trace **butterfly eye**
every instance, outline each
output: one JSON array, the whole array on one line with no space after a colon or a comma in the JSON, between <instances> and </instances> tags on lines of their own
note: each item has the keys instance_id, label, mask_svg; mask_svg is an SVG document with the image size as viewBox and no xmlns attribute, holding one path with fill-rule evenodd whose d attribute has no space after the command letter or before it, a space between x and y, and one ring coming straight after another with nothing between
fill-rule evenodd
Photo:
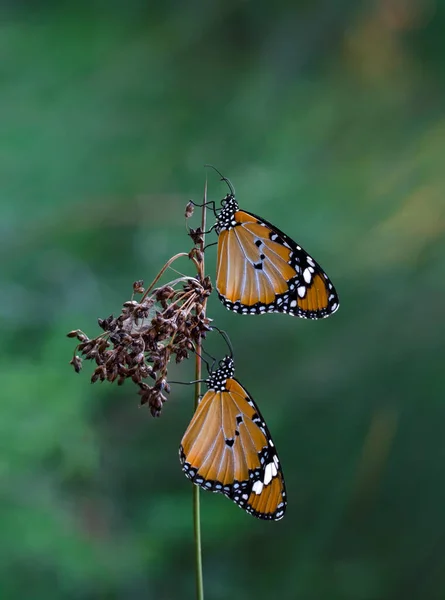
<instances>
[{"instance_id":1,"label":"butterfly eye","mask_svg":"<svg viewBox=\"0 0 445 600\"><path fill-rule=\"evenodd\" d=\"M221 206L224 207L227 201L227 198L223 198L221 201Z\"/></svg>"}]
</instances>

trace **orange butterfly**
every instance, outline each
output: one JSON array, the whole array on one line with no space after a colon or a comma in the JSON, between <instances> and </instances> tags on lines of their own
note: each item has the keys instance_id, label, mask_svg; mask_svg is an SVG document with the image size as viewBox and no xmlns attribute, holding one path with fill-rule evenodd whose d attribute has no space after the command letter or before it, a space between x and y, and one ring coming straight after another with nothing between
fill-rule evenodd
<instances>
[{"instance_id":1,"label":"orange butterfly","mask_svg":"<svg viewBox=\"0 0 445 600\"><path fill-rule=\"evenodd\" d=\"M241 314L261 314L269 312L280 312L304 318L314 319L327 318L339 308L339 299L333 285L318 263L289 237L269 222L254 214L240 209L235 197L233 188L228 180L221 176L229 184L230 192L221 202L222 208L214 210L218 220L214 227L218 235L216 286L220 300L228 309Z\"/></svg>"},{"instance_id":2,"label":"orange butterfly","mask_svg":"<svg viewBox=\"0 0 445 600\"><path fill-rule=\"evenodd\" d=\"M260 519L277 520L283 518L286 507L286 494L284 481L279 459L268 429L256 404L244 387L234 377L234 360L230 357L225 357L220 363L219 368L210 374L206 382L208 390L203 397L182 439L179 452L182 468L186 476L194 483L208 491L223 493L248 513Z\"/></svg>"}]
</instances>

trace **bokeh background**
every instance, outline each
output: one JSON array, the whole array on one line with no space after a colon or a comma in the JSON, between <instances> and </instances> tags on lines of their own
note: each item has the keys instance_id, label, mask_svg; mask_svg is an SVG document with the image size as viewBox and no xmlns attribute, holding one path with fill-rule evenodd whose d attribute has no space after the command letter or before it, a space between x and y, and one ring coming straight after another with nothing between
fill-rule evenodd
<instances>
[{"instance_id":1,"label":"bokeh background","mask_svg":"<svg viewBox=\"0 0 445 600\"><path fill-rule=\"evenodd\" d=\"M332 319L312 323L282 315L243 317L228 312L212 297L208 314L231 335L237 358L237 375L259 403L278 447L287 482L288 512L278 524L254 520L222 496L201 493L205 589L207 599L393 600L445 598L445 400L444 396L445 282L445 0L292 1L125 2L97 0L93 2L2 2L0 28L1 367L0 438L0 595L2 599L71 600L194 598L194 578L191 485L181 472L176 450L192 413L192 388L177 386L157 421L139 406L135 387L89 384L90 366L77 376L68 365L74 345L64 334L78 326L91 335L98 331L97 318L118 312L135 279L150 281L167 258L190 247L182 214L188 199L202 199L206 162L211 162L233 181L242 206L276 223L319 260L338 288L342 308ZM209 172L209 198L219 201L227 191L215 173ZM174 379L193 379L191 360L170 372ZM216 335L207 346L216 355L225 353L224 343ZM215 248L207 250L208 273L214 276ZM187 260L177 266L191 273Z\"/></svg>"}]
</instances>

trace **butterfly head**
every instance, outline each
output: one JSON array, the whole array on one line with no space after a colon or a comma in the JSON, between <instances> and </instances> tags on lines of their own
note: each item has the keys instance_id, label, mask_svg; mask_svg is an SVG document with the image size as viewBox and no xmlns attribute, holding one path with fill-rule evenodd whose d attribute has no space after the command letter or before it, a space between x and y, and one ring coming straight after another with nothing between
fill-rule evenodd
<instances>
[{"instance_id":1,"label":"butterfly head","mask_svg":"<svg viewBox=\"0 0 445 600\"><path fill-rule=\"evenodd\" d=\"M228 193L221 201L221 208L218 215L216 227L216 231L219 236L220 231L224 229L228 230L236 226L236 221L234 218L235 213L239 210L239 206L237 202L233 193Z\"/></svg>"},{"instance_id":2,"label":"butterfly head","mask_svg":"<svg viewBox=\"0 0 445 600\"><path fill-rule=\"evenodd\" d=\"M219 362L219 368L212 372L207 380L207 387L216 391L224 391L226 388L226 383L227 379L233 378L235 370L234 364L234 360L229 356L227 356Z\"/></svg>"}]
</instances>

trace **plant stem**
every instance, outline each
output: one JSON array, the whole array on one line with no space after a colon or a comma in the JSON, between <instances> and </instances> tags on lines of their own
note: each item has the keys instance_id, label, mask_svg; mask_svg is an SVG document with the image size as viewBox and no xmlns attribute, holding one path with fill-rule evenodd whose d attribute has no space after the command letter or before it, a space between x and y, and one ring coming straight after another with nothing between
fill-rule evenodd
<instances>
[{"instance_id":1,"label":"plant stem","mask_svg":"<svg viewBox=\"0 0 445 600\"><path fill-rule=\"evenodd\" d=\"M144 300L151 291L154 286L173 262L179 258L188 256L188 253L184 252L181 252L170 258L157 275L153 281L146 290L141 298L140 303Z\"/></svg>"},{"instance_id":2,"label":"plant stem","mask_svg":"<svg viewBox=\"0 0 445 600\"><path fill-rule=\"evenodd\" d=\"M201 536L200 511L200 490L197 485L193 485L193 513L194 527L195 549L195 559L196 563L195 567L196 577L196 596L197 600L204 600L204 589L203 584L202 561ZM201 396L202 363L201 354L201 338L199 338L197 345L197 351L195 355L195 411L197 407ZM198 269L201 282L204 278L205 274L204 245L204 241L205 235L202 233L202 240L199 245L202 259ZM207 179L204 190L204 203L202 208L201 227L203 233L206 229L206 209L205 205L207 201ZM206 300L202 305L205 312L206 304Z\"/></svg>"},{"instance_id":3,"label":"plant stem","mask_svg":"<svg viewBox=\"0 0 445 600\"><path fill-rule=\"evenodd\" d=\"M201 537L200 510L200 489L197 485L193 485L193 510L194 526L195 548L195 557L196 565L195 563L196 585L196 596L197 600L204 600L203 576L202 573L202 560Z\"/></svg>"}]
</instances>

